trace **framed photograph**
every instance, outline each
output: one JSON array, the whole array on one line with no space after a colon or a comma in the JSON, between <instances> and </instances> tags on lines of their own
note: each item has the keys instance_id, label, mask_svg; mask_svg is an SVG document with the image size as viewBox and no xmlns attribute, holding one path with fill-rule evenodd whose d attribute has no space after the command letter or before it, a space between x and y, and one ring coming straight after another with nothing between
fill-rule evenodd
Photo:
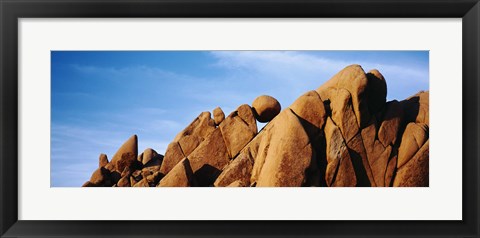
<instances>
[{"instance_id":1,"label":"framed photograph","mask_svg":"<svg viewBox=\"0 0 480 238\"><path fill-rule=\"evenodd\" d=\"M457 1L335 1L327 0L299 1L100 1L80 0L46 1L0 1L1 23L1 121L0 237L194 236L243 237L362 237L369 236L392 237L479 237L478 176L479 40L480 6L477 0Z\"/></svg>"}]
</instances>

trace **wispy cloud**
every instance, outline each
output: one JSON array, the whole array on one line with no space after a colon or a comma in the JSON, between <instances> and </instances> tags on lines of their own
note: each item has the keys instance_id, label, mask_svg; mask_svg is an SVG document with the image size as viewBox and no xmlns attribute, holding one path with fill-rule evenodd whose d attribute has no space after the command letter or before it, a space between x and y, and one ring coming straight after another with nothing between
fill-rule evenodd
<instances>
[{"instance_id":1,"label":"wispy cloud","mask_svg":"<svg viewBox=\"0 0 480 238\"><path fill-rule=\"evenodd\" d=\"M405 66L409 62L405 62L401 65L393 64L387 64L365 60L341 60L315 55L310 52L296 51L215 51L210 53L217 60L213 65L216 67L223 67L237 72L237 75L255 75L257 80L256 85L262 85L262 81L274 84L290 91L299 88L310 87L310 89L315 89L336 73L345 67L352 64L360 64L367 71L371 69L376 69L380 70L387 80L389 91L393 91L397 88L410 94L416 92L416 90L409 91L408 89L420 87L428 91L429 77L429 73L428 68L413 65ZM395 92L392 95L405 97L408 95Z\"/></svg>"}]
</instances>

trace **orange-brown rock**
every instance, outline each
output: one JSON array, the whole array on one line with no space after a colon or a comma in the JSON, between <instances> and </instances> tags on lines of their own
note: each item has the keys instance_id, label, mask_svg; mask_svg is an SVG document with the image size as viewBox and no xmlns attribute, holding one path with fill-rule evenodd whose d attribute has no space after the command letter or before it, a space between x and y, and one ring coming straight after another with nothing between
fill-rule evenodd
<instances>
[{"instance_id":1,"label":"orange-brown rock","mask_svg":"<svg viewBox=\"0 0 480 238\"><path fill-rule=\"evenodd\" d=\"M135 187L149 187L148 180L147 182L146 178L143 178L142 180L138 182L134 185L132 186Z\"/></svg>"},{"instance_id":2,"label":"orange-brown rock","mask_svg":"<svg viewBox=\"0 0 480 238\"><path fill-rule=\"evenodd\" d=\"M215 129L215 125L214 121L211 117L211 116L210 112L202 112L196 119L189 124L186 128L176 135L176 136L173 141L179 142L181 138L186 136L189 135L193 135L197 136L201 138L204 138L209 134ZM185 152L184 152L187 156L189 154Z\"/></svg>"},{"instance_id":3,"label":"orange-brown rock","mask_svg":"<svg viewBox=\"0 0 480 238\"><path fill-rule=\"evenodd\" d=\"M121 174L121 177L130 176L131 172L132 172L131 169L132 168L126 167L125 167Z\"/></svg>"},{"instance_id":4,"label":"orange-brown rock","mask_svg":"<svg viewBox=\"0 0 480 238\"><path fill-rule=\"evenodd\" d=\"M385 185L385 175L387 168L388 162L392 151L392 147L388 145L378 157L373 157L371 160L371 167L375 182L378 187L384 187Z\"/></svg>"},{"instance_id":5,"label":"orange-brown rock","mask_svg":"<svg viewBox=\"0 0 480 238\"><path fill-rule=\"evenodd\" d=\"M336 90L335 95L330 98L331 102L330 106L332 111L332 115L331 118L340 129L343 135L345 141L348 142L357 134L359 130L359 126L356 120L356 117L352 107L351 96L349 92L345 89L339 88L341 89Z\"/></svg>"},{"instance_id":6,"label":"orange-brown rock","mask_svg":"<svg viewBox=\"0 0 480 238\"><path fill-rule=\"evenodd\" d=\"M324 126L326 118L326 111L322 100L316 91L313 90L308 92L301 96L295 101L292 104L289 108L299 117L304 120L308 123L318 128L322 129Z\"/></svg>"},{"instance_id":7,"label":"orange-brown rock","mask_svg":"<svg viewBox=\"0 0 480 238\"><path fill-rule=\"evenodd\" d=\"M429 125L429 91L425 91L427 92L421 92L417 94L419 98L419 107L418 114L417 114L415 122L417 123L421 123Z\"/></svg>"},{"instance_id":8,"label":"orange-brown rock","mask_svg":"<svg viewBox=\"0 0 480 238\"><path fill-rule=\"evenodd\" d=\"M365 96L365 92L367 87L368 81L367 77L364 71L360 65L350 65L345 68L335 75L329 80L321 86L316 90L319 94L323 101L324 100L330 99L325 92L328 88L337 88L335 89L343 88L349 91L351 95L353 108L357 121L359 127L361 128L368 123L370 115L368 111L368 105Z\"/></svg>"},{"instance_id":9,"label":"orange-brown rock","mask_svg":"<svg viewBox=\"0 0 480 238\"><path fill-rule=\"evenodd\" d=\"M225 187L246 187L248 186L244 181L238 180L233 182L227 186Z\"/></svg>"},{"instance_id":10,"label":"orange-brown rock","mask_svg":"<svg viewBox=\"0 0 480 238\"><path fill-rule=\"evenodd\" d=\"M385 175L385 183L384 185L388 187L392 186L393 178L394 175L396 171L397 162L397 158L398 158L396 155L392 157L388 163L387 168Z\"/></svg>"},{"instance_id":11,"label":"orange-brown rock","mask_svg":"<svg viewBox=\"0 0 480 238\"><path fill-rule=\"evenodd\" d=\"M366 91L369 111L372 114L376 114L374 113L380 112L386 103L387 89L387 85L384 76L377 70L375 69L370 71L366 74L368 82Z\"/></svg>"},{"instance_id":12,"label":"orange-brown rock","mask_svg":"<svg viewBox=\"0 0 480 238\"><path fill-rule=\"evenodd\" d=\"M131 177L137 182L141 180L142 179L143 179L142 171L141 170L138 170L134 171L131 175Z\"/></svg>"},{"instance_id":13,"label":"orange-brown rock","mask_svg":"<svg viewBox=\"0 0 480 238\"><path fill-rule=\"evenodd\" d=\"M179 139L178 143L182 151L185 155L188 155L196 149L204 139L204 138L198 135L186 135Z\"/></svg>"},{"instance_id":14,"label":"orange-brown rock","mask_svg":"<svg viewBox=\"0 0 480 238\"><path fill-rule=\"evenodd\" d=\"M365 187L372 186L376 186L373 176L370 165L364 145L361 134L359 133L346 144L349 150L349 154L352 160L352 164L354 168L356 176L357 182L357 186Z\"/></svg>"},{"instance_id":15,"label":"orange-brown rock","mask_svg":"<svg viewBox=\"0 0 480 238\"><path fill-rule=\"evenodd\" d=\"M429 125L429 91L422 91L410 97L405 100L401 101L405 114L405 120L408 122L414 122L422 124L426 124Z\"/></svg>"},{"instance_id":16,"label":"orange-brown rock","mask_svg":"<svg viewBox=\"0 0 480 238\"><path fill-rule=\"evenodd\" d=\"M150 186L154 187L154 186L158 184L158 183L164 176L164 175L157 171L158 172L156 172L152 174L147 176L146 179Z\"/></svg>"},{"instance_id":17,"label":"orange-brown rock","mask_svg":"<svg viewBox=\"0 0 480 238\"><path fill-rule=\"evenodd\" d=\"M152 159L157 158L158 154L156 151L150 148L148 148L144 150L143 154L142 161L141 161L143 165L145 165L152 160Z\"/></svg>"},{"instance_id":18,"label":"orange-brown rock","mask_svg":"<svg viewBox=\"0 0 480 238\"><path fill-rule=\"evenodd\" d=\"M105 167L101 167L96 170L93 173L89 180L93 186L111 186L110 181L110 171L104 168Z\"/></svg>"},{"instance_id":19,"label":"orange-brown rock","mask_svg":"<svg viewBox=\"0 0 480 238\"><path fill-rule=\"evenodd\" d=\"M327 161L326 176L326 181L328 186L342 186L349 187L356 186L357 183L356 176L349 154L348 149L340 130L329 117L325 125L326 147L326 157Z\"/></svg>"},{"instance_id":20,"label":"orange-brown rock","mask_svg":"<svg viewBox=\"0 0 480 238\"><path fill-rule=\"evenodd\" d=\"M132 187L139 181L135 180L131 175L130 179L130 183L131 187Z\"/></svg>"},{"instance_id":21,"label":"orange-brown rock","mask_svg":"<svg viewBox=\"0 0 480 238\"><path fill-rule=\"evenodd\" d=\"M130 152L126 152L128 153L123 153L120 159L116 160L114 163L115 170L119 172L123 172L125 168L136 168L139 166L139 162L137 160L137 156L134 154Z\"/></svg>"},{"instance_id":22,"label":"orange-brown rock","mask_svg":"<svg viewBox=\"0 0 480 238\"><path fill-rule=\"evenodd\" d=\"M194 183L194 177L193 172L188 159L186 158L185 158L176 165L166 176L161 179L157 187L188 187L193 185Z\"/></svg>"},{"instance_id":23,"label":"orange-brown rock","mask_svg":"<svg viewBox=\"0 0 480 238\"><path fill-rule=\"evenodd\" d=\"M130 159L131 158L129 157L133 155L135 160L137 160L138 152L138 139L136 135L133 135L119 148L112 158L111 162L114 166L114 169L120 173L122 172L124 167L119 167L116 165L120 164L124 165L126 163L122 162L119 163L119 161L124 159L122 158L126 158ZM123 155L129 153L130 155L124 157Z\"/></svg>"},{"instance_id":24,"label":"orange-brown rock","mask_svg":"<svg viewBox=\"0 0 480 238\"><path fill-rule=\"evenodd\" d=\"M225 119L225 115L223 111L220 107L216 107L213 111L214 121L216 125L218 125Z\"/></svg>"},{"instance_id":25,"label":"orange-brown rock","mask_svg":"<svg viewBox=\"0 0 480 238\"><path fill-rule=\"evenodd\" d=\"M414 157L401 167L397 171L393 184L393 186L398 187L425 187L429 186L429 139L427 141L414 156Z\"/></svg>"},{"instance_id":26,"label":"orange-brown rock","mask_svg":"<svg viewBox=\"0 0 480 238\"><path fill-rule=\"evenodd\" d=\"M89 181L85 182L82 186L83 187L96 187L94 184Z\"/></svg>"},{"instance_id":27,"label":"orange-brown rock","mask_svg":"<svg viewBox=\"0 0 480 238\"><path fill-rule=\"evenodd\" d=\"M284 113L280 114L276 119L274 129L267 131L271 134L268 151L256 185L258 187L272 187L274 186L289 187L301 186L306 181L305 172L310 165L313 157L313 151L308 136L299 119L290 109L286 109Z\"/></svg>"},{"instance_id":28,"label":"orange-brown rock","mask_svg":"<svg viewBox=\"0 0 480 238\"><path fill-rule=\"evenodd\" d=\"M126 177L122 177L117 183L117 187L131 187L130 180L129 176L124 176Z\"/></svg>"},{"instance_id":29,"label":"orange-brown rock","mask_svg":"<svg viewBox=\"0 0 480 238\"><path fill-rule=\"evenodd\" d=\"M227 186L236 181L239 181L246 186L248 186L250 181L251 173L253 166L253 159L251 159L249 155L245 154L240 154L228 165L227 165L214 183L214 187L223 187Z\"/></svg>"},{"instance_id":30,"label":"orange-brown rock","mask_svg":"<svg viewBox=\"0 0 480 238\"><path fill-rule=\"evenodd\" d=\"M386 104L386 111L382 122L378 132L378 140L382 143L384 147L395 144L400 128L403 118L403 108L398 101L394 100Z\"/></svg>"},{"instance_id":31,"label":"orange-brown rock","mask_svg":"<svg viewBox=\"0 0 480 238\"><path fill-rule=\"evenodd\" d=\"M101 155L100 153L99 160L99 167L105 167L109 162L107 156L107 155L102 153Z\"/></svg>"},{"instance_id":32,"label":"orange-brown rock","mask_svg":"<svg viewBox=\"0 0 480 238\"><path fill-rule=\"evenodd\" d=\"M252 140L257 133L257 128L255 119L251 107L246 104L244 104L239 107L226 118L219 126L222 135L229 154L230 158L234 158L247 143Z\"/></svg>"},{"instance_id":33,"label":"orange-brown rock","mask_svg":"<svg viewBox=\"0 0 480 238\"><path fill-rule=\"evenodd\" d=\"M281 106L279 102L274 98L270 96L266 95L261 95L254 100L252 104L252 107L255 114L256 119L260 122L268 122L272 120L273 118L279 114L281 110Z\"/></svg>"},{"instance_id":34,"label":"orange-brown rock","mask_svg":"<svg viewBox=\"0 0 480 238\"><path fill-rule=\"evenodd\" d=\"M214 182L223 169L229 162L230 160L225 143L219 128L217 128L199 145L197 149L188 156L191 168L195 176L196 180L200 186L211 186Z\"/></svg>"},{"instance_id":35,"label":"orange-brown rock","mask_svg":"<svg viewBox=\"0 0 480 238\"><path fill-rule=\"evenodd\" d=\"M163 174L167 174L176 164L182 160L185 156L183 152L178 143L179 142L171 142L168 146L159 171Z\"/></svg>"},{"instance_id":36,"label":"orange-brown rock","mask_svg":"<svg viewBox=\"0 0 480 238\"><path fill-rule=\"evenodd\" d=\"M163 156L159 155L158 155L151 160L146 164L144 166L142 169L142 171L148 171L153 174L154 173L160 170L161 165L163 160Z\"/></svg>"},{"instance_id":37,"label":"orange-brown rock","mask_svg":"<svg viewBox=\"0 0 480 238\"><path fill-rule=\"evenodd\" d=\"M403 134L401 143L399 148L398 155L398 163L397 167L399 168L408 162L412 158L428 139L428 126L425 124L417 124L412 122L408 124Z\"/></svg>"},{"instance_id":38,"label":"orange-brown rock","mask_svg":"<svg viewBox=\"0 0 480 238\"><path fill-rule=\"evenodd\" d=\"M375 156L374 153L375 144L377 133L377 123L376 119L373 115L366 127L361 130L361 134L363 143L369 160Z\"/></svg>"}]
</instances>

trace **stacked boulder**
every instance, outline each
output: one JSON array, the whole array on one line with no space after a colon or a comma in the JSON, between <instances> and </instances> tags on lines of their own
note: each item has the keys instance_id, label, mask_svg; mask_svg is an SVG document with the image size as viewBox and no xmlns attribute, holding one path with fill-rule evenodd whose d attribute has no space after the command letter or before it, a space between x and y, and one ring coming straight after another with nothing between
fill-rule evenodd
<instances>
[{"instance_id":1,"label":"stacked boulder","mask_svg":"<svg viewBox=\"0 0 480 238\"><path fill-rule=\"evenodd\" d=\"M307 92L282 111L279 102L271 96L263 95L255 99L251 106L245 104L240 106L227 117L219 106L213 110L213 119L210 112L203 112L173 139L163 156L149 148L137 156L137 137L133 136L124 143L109 162L105 154L100 155L98 168L83 186L156 187L186 187L190 186L241 187L280 187L325 186L333 187L376 186L380 187L395 186L421 187L429 185L429 93L423 91L403 101L386 101L387 85L383 75L375 69L365 73L360 65L351 65L342 70L317 89ZM257 121L267 123L261 131L257 131Z\"/></svg>"}]
</instances>

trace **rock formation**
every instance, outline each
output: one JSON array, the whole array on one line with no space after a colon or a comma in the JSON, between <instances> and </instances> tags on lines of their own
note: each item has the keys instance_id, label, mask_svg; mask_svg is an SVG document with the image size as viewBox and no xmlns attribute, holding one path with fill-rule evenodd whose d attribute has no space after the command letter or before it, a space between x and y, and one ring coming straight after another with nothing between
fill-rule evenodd
<instances>
[{"instance_id":1,"label":"rock formation","mask_svg":"<svg viewBox=\"0 0 480 238\"><path fill-rule=\"evenodd\" d=\"M386 101L387 83L383 75L377 70L372 70L367 73L358 65L351 65L342 70L317 89L307 92L282 111L280 104L275 98L265 95L257 97L250 106L246 104L241 105L226 117L220 106L213 110L213 118L211 112L203 112L178 134L168 146L164 156L149 147L138 156L137 135L132 136L119 148L110 161L105 154L100 154L98 167L83 187L186 187L190 186L241 187L292 187L309 186L378 187L401 186L418 187L429 186L429 92L422 91L402 101ZM257 121L267 123L261 131L257 130Z\"/></svg>"}]
</instances>

